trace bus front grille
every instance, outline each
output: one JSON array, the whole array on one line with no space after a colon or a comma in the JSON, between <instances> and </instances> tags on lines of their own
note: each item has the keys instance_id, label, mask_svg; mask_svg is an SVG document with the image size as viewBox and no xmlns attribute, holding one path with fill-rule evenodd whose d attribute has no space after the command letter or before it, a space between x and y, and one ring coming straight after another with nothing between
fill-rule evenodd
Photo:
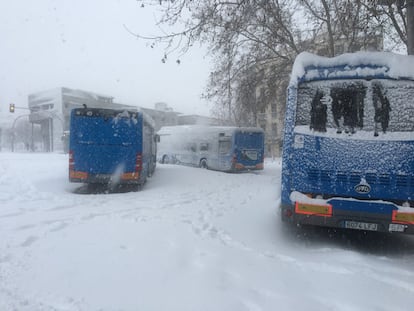
<instances>
[{"instance_id":1,"label":"bus front grille","mask_svg":"<svg viewBox=\"0 0 414 311\"><path fill-rule=\"evenodd\" d=\"M359 184L364 179L369 185L390 186L394 186L398 188L409 189L414 190L414 176L405 174L400 174L393 176L389 174L380 174L372 172L350 172L327 170L323 170L312 168L307 171L308 182L317 184L322 183L326 183L355 185Z\"/></svg>"}]
</instances>

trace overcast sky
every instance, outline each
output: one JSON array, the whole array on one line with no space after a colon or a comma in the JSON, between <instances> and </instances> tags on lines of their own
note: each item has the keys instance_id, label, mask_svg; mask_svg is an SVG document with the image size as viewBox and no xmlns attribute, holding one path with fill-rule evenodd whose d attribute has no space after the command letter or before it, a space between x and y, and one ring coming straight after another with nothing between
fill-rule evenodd
<instances>
[{"instance_id":1,"label":"overcast sky","mask_svg":"<svg viewBox=\"0 0 414 311\"><path fill-rule=\"evenodd\" d=\"M180 66L175 62L177 55L172 55L165 65L161 61L164 52L162 47L151 49L148 42L138 40L125 30L124 25L133 31L146 35L156 34L158 30L154 25L155 15L149 7L143 8L134 0L0 0L0 114L4 116L8 114L8 105L12 102L19 106L27 107L27 98L28 94L63 86L113 96L116 102L152 108L155 102L165 102L176 111L191 114L208 115L211 108L200 96L206 84L211 67L205 49L197 47L182 57Z\"/></svg>"}]
</instances>

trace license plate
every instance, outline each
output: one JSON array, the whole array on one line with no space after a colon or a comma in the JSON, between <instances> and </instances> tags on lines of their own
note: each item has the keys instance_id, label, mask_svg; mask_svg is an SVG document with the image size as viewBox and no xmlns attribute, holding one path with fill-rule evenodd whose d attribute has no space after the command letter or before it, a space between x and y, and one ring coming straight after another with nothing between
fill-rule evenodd
<instances>
[{"instance_id":1,"label":"license plate","mask_svg":"<svg viewBox=\"0 0 414 311\"><path fill-rule=\"evenodd\" d=\"M369 223L353 221L345 221L345 228L351 229L362 230L373 231L377 231L378 229L378 225L374 223Z\"/></svg>"},{"instance_id":2,"label":"license plate","mask_svg":"<svg viewBox=\"0 0 414 311\"><path fill-rule=\"evenodd\" d=\"M106 174L96 174L93 176L97 179L109 179L111 176L112 175Z\"/></svg>"},{"instance_id":3,"label":"license plate","mask_svg":"<svg viewBox=\"0 0 414 311\"><path fill-rule=\"evenodd\" d=\"M405 225L401 224L390 224L389 227L389 231L392 232L404 232L405 230Z\"/></svg>"}]
</instances>

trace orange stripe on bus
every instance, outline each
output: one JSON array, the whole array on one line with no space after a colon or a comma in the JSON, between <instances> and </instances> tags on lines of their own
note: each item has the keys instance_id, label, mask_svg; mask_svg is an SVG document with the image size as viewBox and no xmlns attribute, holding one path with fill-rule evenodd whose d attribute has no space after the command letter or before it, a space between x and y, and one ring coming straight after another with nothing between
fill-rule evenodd
<instances>
[{"instance_id":1,"label":"orange stripe on bus","mask_svg":"<svg viewBox=\"0 0 414 311\"><path fill-rule=\"evenodd\" d=\"M398 210L394 210L392 213L392 221L396 223L413 224L414 224L414 213L406 212L399 212Z\"/></svg>"},{"instance_id":2,"label":"orange stripe on bus","mask_svg":"<svg viewBox=\"0 0 414 311\"><path fill-rule=\"evenodd\" d=\"M328 204L324 205L312 204L297 202L296 201L295 208L295 213L299 214L310 215L322 216L327 217L331 217L333 213L332 205Z\"/></svg>"}]
</instances>

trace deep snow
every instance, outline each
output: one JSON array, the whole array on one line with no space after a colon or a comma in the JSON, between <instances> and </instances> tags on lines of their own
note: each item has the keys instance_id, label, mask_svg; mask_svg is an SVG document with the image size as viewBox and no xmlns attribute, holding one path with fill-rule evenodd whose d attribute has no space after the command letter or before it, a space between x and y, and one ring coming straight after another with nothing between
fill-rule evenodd
<instances>
[{"instance_id":1,"label":"deep snow","mask_svg":"<svg viewBox=\"0 0 414 311\"><path fill-rule=\"evenodd\" d=\"M291 87L297 85L298 81L306 76L310 78L320 77L321 73L315 68L332 67L330 68L345 66L346 71L324 71L323 74L333 79L337 77L338 73L342 77L346 76L356 78L361 75L366 76L370 75L375 76L385 75L393 79L398 79L402 78L407 79L414 80L414 56L410 55L402 55L390 52L369 52L361 51L359 52L342 54L335 57L327 57L321 56L307 52L302 52L296 58L292 70L290 82ZM366 68L363 69L357 67L362 65ZM370 68L371 65L375 66Z\"/></svg>"},{"instance_id":2,"label":"deep snow","mask_svg":"<svg viewBox=\"0 0 414 311\"><path fill-rule=\"evenodd\" d=\"M0 310L36 311L45 310L231 310L239 311L280 310L394 310L410 310L414 303L414 236L367 234L360 232L333 232L326 229L290 228L281 224L277 210L280 191L280 161L267 161L264 171L257 173L231 174L173 165L158 165L156 172L140 192L82 195L72 193L80 184L69 184L67 174L67 154L0 153Z\"/></svg>"}]
</instances>

